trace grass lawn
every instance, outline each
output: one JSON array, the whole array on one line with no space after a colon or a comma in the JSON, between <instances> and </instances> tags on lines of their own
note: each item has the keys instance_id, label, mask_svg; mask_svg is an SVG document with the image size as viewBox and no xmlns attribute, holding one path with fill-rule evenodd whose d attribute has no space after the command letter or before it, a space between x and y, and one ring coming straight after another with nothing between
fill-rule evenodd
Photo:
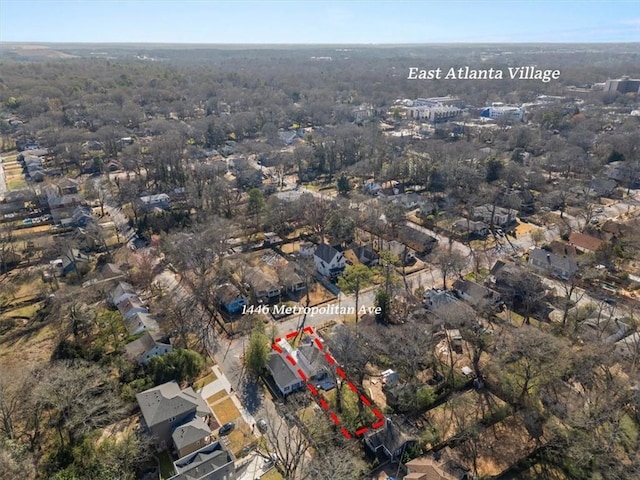
<instances>
[{"instance_id":1,"label":"grass lawn","mask_svg":"<svg viewBox=\"0 0 640 480\"><path fill-rule=\"evenodd\" d=\"M284 480L284 477L274 468L270 469L267 473L260 477L261 479L262 480Z\"/></svg>"},{"instance_id":2,"label":"grass lawn","mask_svg":"<svg viewBox=\"0 0 640 480\"><path fill-rule=\"evenodd\" d=\"M216 374L212 372L211 373L204 377L194 382L193 387L196 390L200 389L206 385L211 383L217 379L218 378Z\"/></svg>"},{"instance_id":3,"label":"grass lawn","mask_svg":"<svg viewBox=\"0 0 640 480\"><path fill-rule=\"evenodd\" d=\"M212 407L213 412L221 425L234 420L240 417L241 415L231 398L227 398L227 399L220 402Z\"/></svg>"},{"instance_id":4,"label":"grass lawn","mask_svg":"<svg viewBox=\"0 0 640 480\"><path fill-rule=\"evenodd\" d=\"M17 190L27 187L27 183L26 180L22 179L8 180L7 178L6 184L8 191Z\"/></svg>"},{"instance_id":5,"label":"grass lawn","mask_svg":"<svg viewBox=\"0 0 640 480\"><path fill-rule=\"evenodd\" d=\"M228 447L234 454L237 457L239 457L243 448L248 445L254 444L258 441L255 436L251 432L251 428L241 419L236 422L236 427L227 437L229 442Z\"/></svg>"},{"instance_id":6,"label":"grass lawn","mask_svg":"<svg viewBox=\"0 0 640 480\"><path fill-rule=\"evenodd\" d=\"M42 301L34 304L18 308L6 312L2 315L8 318L30 318L42 307Z\"/></svg>"},{"instance_id":7,"label":"grass lawn","mask_svg":"<svg viewBox=\"0 0 640 480\"><path fill-rule=\"evenodd\" d=\"M224 390L222 390L218 392L211 396L206 399L207 403L211 405L220 400L228 396L228 393Z\"/></svg>"},{"instance_id":8,"label":"grass lawn","mask_svg":"<svg viewBox=\"0 0 640 480\"><path fill-rule=\"evenodd\" d=\"M172 460L168 452L165 451L158 454L157 457L159 465L160 471L160 479L165 480L171 477L175 474L175 470L173 465Z\"/></svg>"}]
</instances>

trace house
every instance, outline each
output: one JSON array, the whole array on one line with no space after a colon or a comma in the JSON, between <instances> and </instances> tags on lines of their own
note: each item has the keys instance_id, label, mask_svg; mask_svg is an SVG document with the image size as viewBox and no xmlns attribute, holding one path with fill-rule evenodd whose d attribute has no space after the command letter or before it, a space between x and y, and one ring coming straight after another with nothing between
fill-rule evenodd
<instances>
[{"instance_id":1,"label":"house","mask_svg":"<svg viewBox=\"0 0 640 480\"><path fill-rule=\"evenodd\" d=\"M617 187L617 183L615 180L606 178L596 178L591 181L589 186L589 190L593 192L594 196L601 197L611 197Z\"/></svg>"},{"instance_id":2,"label":"house","mask_svg":"<svg viewBox=\"0 0 640 480\"><path fill-rule=\"evenodd\" d=\"M269 371L281 395L285 396L304 387L306 383L301 380L298 369L303 371L307 379L314 382L318 388L329 390L336 387L329 374L329 367L324 352L320 350L310 343L303 343L294 351L291 346L284 338L277 342L283 353L271 351L267 365ZM286 359L290 356L295 360L296 366Z\"/></svg>"},{"instance_id":3,"label":"house","mask_svg":"<svg viewBox=\"0 0 640 480\"><path fill-rule=\"evenodd\" d=\"M66 177L61 179L57 182L57 185L61 195L71 195L79 193L79 185L77 181L73 179L67 178Z\"/></svg>"},{"instance_id":4,"label":"house","mask_svg":"<svg viewBox=\"0 0 640 480\"><path fill-rule=\"evenodd\" d=\"M57 214L56 217L60 219L59 222L62 227L74 227L83 228L87 227L91 223L93 223L94 219L90 208L86 207L78 206L73 210L71 217L65 218L61 218Z\"/></svg>"},{"instance_id":5,"label":"house","mask_svg":"<svg viewBox=\"0 0 640 480\"><path fill-rule=\"evenodd\" d=\"M453 293L447 290L433 288L424 292L423 298L423 302L426 308L431 310L434 309L450 306L450 305L460 303Z\"/></svg>"},{"instance_id":6,"label":"house","mask_svg":"<svg viewBox=\"0 0 640 480\"><path fill-rule=\"evenodd\" d=\"M149 313L148 309L144 305L139 297L137 296L128 297L124 299L124 300L117 304L117 308L123 317L125 321L132 316L138 313Z\"/></svg>"},{"instance_id":7,"label":"house","mask_svg":"<svg viewBox=\"0 0 640 480\"><path fill-rule=\"evenodd\" d=\"M344 252L345 257L348 263L352 265L362 264L368 267L377 266L379 261L379 256L370 246L366 245L361 245L352 248Z\"/></svg>"},{"instance_id":8,"label":"house","mask_svg":"<svg viewBox=\"0 0 640 480\"><path fill-rule=\"evenodd\" d=\"M146 365L151 358L163 355L172 351L173 347L168 341L164 341L160 333L147 331L140 338L129 343L125 347L125 351L127 355L131 360L143 365Z\"/></svg>"},{"instance_id":9,"label":"house","mask_svg":"<svg viewBox=\"0 0 640 480\"><path fill-rule=\"evenodd\" d=\"M281 395L285 396L303 388L305 384L301 379L291 364L279 353L271 351L269 357L266 367L270 373Z\"/></svg>"},{"instance_id":10,"label":"house","mask_svg":"<svg viewBox=\"0 0 640 480\"><path fill-rule=\"evenodd\" d=\"M467 238L470 240L485 239L490 233L490 229L489 225L481 221L475 221L463 218L454 222L451 229L457 234Z\"/></svg>"},{"instance_id":11,"label":"house","mask_svg":"<svg viewBox=\"0 0 640 480\"><path fill-rule=\"evenodd\" d=\"M534 212L535 208L535 198L529 189L511 189L502 193L498 198L498 204L506 209L515 209L525 214L530 214Z\"/></svg>"},{"instance_id":12,"label":"house","mask_svg":"<svg viewBox=\"0 0 640 480\"><path fill-rule=\"evenodd\" d=\"M560 256L542 249L534 249L529 255L529 264L539 269L566 280L573 276L578 270L578 265L572 258Z\"/></svg>"},{"instance_id":13,"label":"house","mask_svg":"<svg viewBox=\"0 0 640 480\"><path fill-rule=\"evenodd\" d=\"M297 136L297 132L295 131L279 131L278 135L281 141L286 145L290 145L293 143Z\"/></svg>"},{"instance_id":14,"label":"house","mask_svg":"<svg viewBox=\"0 0 640 480\"><path fill-rule=\"evenodd\" d=\"M532 303L540 300L546 295L546 288L539 278L523 267L510 262L497 261L492 268L490 272L493 278L496 289L500 292L505 301L509 301L512 305L522 303Z\"/></svg>"},{"instance_id":15,"label":"house","mask_svg":"<svg viewBox=\"0 0 640 480\"><path fill-rule=\"evenodd\" d=\"M569 236L569 243L576 247L576 248L582 252L595 252L604 242L597 238L590 235L578 232L572 232Z\"/></svg>"},{"instance_id":16,"label":"house","mask_svg":"<svg viewBox=\"0 0 640 480\"><path fill-rule=\"evenodd\" d=\"M434 205L424 197L416 193L403 193L397 195L393 197L392 202L393 203L401 205L405 210L413 210L418 208L423 209L423 207L428 210L430 205L432 209Z\"/></svg>"},{"instance_id":17,"label":"house","mask_svg":"<svg viewBox=\"0 0 640 480\"><path fill-rule=\"evenodd\" d=\"M200 418L196 416L192 420L177 427L172 434L172 439L179 458L181 458L194 452L211 443L213 439L213 434L208 424Z\"/></svg>"},{"instance_id":18,"label":"house","mask_svg":"<svg viewBox=\"0 0 640 480\"><path fill-rule=\"evenodd\" d=\"M319 274L329 278L335 278L343 271L346 266L346 260L343 254L334 248L327 244L321 242L316 248L314 252L314 261L316 269Z\"/></svg>"},{"instance_id":19,"label":"house","mask_svg":"<svg viewBox=\"0 0 640 480\"><path fill-rule=\"evenodd\" d=\"M136 398L141 410L145 427L151 434L159 450L165 450L172 442L172 434L175 429L197 417L206 421L210 418L211 412L205 401L190 386L182 391L176 381L171 381L137 394Z\"/></svg>"},{"instance_id":20,"label":"house","mask_svg":"<svg viewBox=\"0 0 640 480\"><path fill-rule=\"evenodd\" d=\"M79 273L79 274L88 272L89 267L90 257L80 252L79 249L71 248L66 250L64 254L61 257L62 262L61 267L61 275L63 276L73 272Z\"/></svg>"},{"instance_id":21,"label":"house","mask_svg":"<svg viewBox=\"0 0 640 480\"><path fill-rule=\"evenodd\" d=\"M237 287L229 283L221 285L216 289L215 296L216 302L228 312L233 314L241 311L247 304L247 298L243 296Z\"/></svg>"},{"instance_id":22,"label":"house","mask_svg":"<svg viewBox=\"0 0 640 480\"><path fill-rule=\"evenodd\" d=\"M405 245L397 241L393 240L391 241L387 241L382 244L382 250L388 251L397 257L403 266L411 266L415 264L417 260L415 256L415 252ZM374 238L374 249L378 243Z\"/></svg>"},{"instance_id":23,"label":"house","mask_svg":"<svg viewBox=\"0 0 640 480\"><path fill-rule=\"evenodd\" d=\"M277 271L280 284L286 293L296 293L300 292L304 290L306 286L305 282L301 276L295 271L294 265L287 263L286 265L278 269Z\"/></svg>"},{"instance_id":24,"label":"house","mask_svg":"<svg viewBox=\"0 0 640 480\"><path fill-rule=\"evenodd\" d=\"M116 306L128 298L137 296L136 292L133 286L128 283L124 282L118 282L116 286L113 288L109 294L109 301L111 305Z\"/></svg>"},{"instance_id":25,"label":"house","mask_svg":"<svg viewBox=\"0 0 640 480\"><path fill-rule=\"evenodd\" d=\"M231 453L224 449L219 442L214 442L190 454L185 456L174 462L174 469L178 473L168 480L232 480L236 479L236 473L234 459Z\"/></svg>"},{"instance_id":26,"label":"house","mask_svg":"<svg viewBox=\"0 0 640 480\"><path fill-rule=\"evenodd\" d=\"M437 243L437 239L417 229L404 225L400 225L397 232L399 241L420 254L426 254L430 253Z\"/></svg>"},{"instance_id":27,"label":"house","mask_svg":"<svg viewBox=\"0 0 640 480\"><path fill-rule=\"evenodd\" d=\"M269 301L276 299L280 296L281 292L280 286L266 273L258 267L247 267L245 273L244 278L258 302Z\"/></svg>"},{"instance_id":28,"label":"house","mask_svg":"<svg viewBox=\"0 0 640 480\"><path fill-rule=\"evenodd\" d=\"M170 199L169 195L165 193L160 194L141 196L139 199L143 209L147 211L150 211L156 208L166 210L170 208Z\"/></svg>"},{"instance_id":29,"label":"house","mask_svg":"<svg viewBox=\"0 0 640 480\"><path fill-rule=\"evenodd\" d=\"M364 192L370 195L380 195L382 192L383 188L381 184L372 180L368 180L363 184L362 188Z\"/></svg>"},{"instance_id":30,"label":"house","mask_svg":"<svg viewBox=\"0 0 640 480\"><path fill-rule=\"evenodd\" d=\"M497 307L501 302L501 294L494 290L469 280L463 279L458 279L453 283L453 288L457 296L473 306L477 309L492 308Z\"/></svg>"},{"instance_id":31,"label":"house","mask_svg":"<svg viewBox=\"0 0 640 480\"><path fill-rule=\"evenodd\" d=\"M143 312L135 312L125 317L124 322L125 327L130 335L136 335L145 332L156 332L160 330L158 323L150 314ZM129 301L125 299L125 303Z\"/></svg>"},{"instance_id":32,"label":"house","mask_svg":"<svg viewBox=\"0 0 640 480\"><path fill-rule=\"evenodd\" d=\"M112 279L122 277L126 274L116 265L112 263L106 263L101 267L100 272L100 278L103 280Z\"/></svg>"},{"instance_id":33,"label":"house","mask_svg":"<svg viewBox=\"0 0 640 480\"><path fill-rule=\"evenodd\" d=\"M458 458L456 454L452 451L450 447L446 447L440 450L434 451L414 459L406 463L407 473L404 477L405 480L465 480L470 479L469 470Z\"/></svg>"},{"instance_id":34,"label":"house","mask_svg":"<svg viewBox=\"0 0 640 480\"><path fill-rule=\"evenodd\" d=\"M473 208L473 219L480 220L495 227L505 227L517 220L516 219L517 211L513 209L509 209L489 204L486 204Z\"/></svg>"},{"instance_id":35,"label":"house","mask_svg":"<svg viewBox=\"0 0 640 480\"><path fill-rule=\"evenodd\" d=\"M306 241L300 243L299 250L299 255L303 258L311 258L313 255L315 251L316 246L312 242Z\"/></svg>"},{"instance_id":36,"label":"house","mask_svg":"<svg viewBox=\"0 0 640 480\"><path fill-rule=\"evenodd\" d=\"M364 437L365 449L367 453L372 454L382 461L388 460L395 461L401 458L404 452L416 444L416 440L412 438L401 430L400 426L387 417L385 420L385 425L369 433Z\"/></svg>"}]
</instances>

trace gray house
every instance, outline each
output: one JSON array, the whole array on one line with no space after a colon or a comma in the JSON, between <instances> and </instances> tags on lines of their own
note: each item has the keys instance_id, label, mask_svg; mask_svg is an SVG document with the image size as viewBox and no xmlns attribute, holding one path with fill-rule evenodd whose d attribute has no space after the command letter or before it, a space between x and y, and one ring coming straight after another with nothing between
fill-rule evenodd
<instances>
[{"instance_id":1,"label":"gray house","mask_svg":"<svg viewBox=\"0 0 640 480\"><path fill-rule=\"evenodd\" d=\"M198 417L194 417L192 420L176 428L172 434L172 439L179 457L181 458L211 443L213 437L211 429L207 423Z\"/></svg>"},{"instance_id":2,"label":"gray house","mask_svg":"<svg viewBox=\"0 0 640 480\"><path fill-rule=\"evenodd\" d=\"M542 249L534 249L529 256L529 263L537 269L545 271L550 274L566 280L573 276L578 270L578 265L572 258L560 256Z\"/></svg>"},{"instance_id":3,"label":"gray house","mask_svg":"<svg viewBox=\"0 0 640 480\"><path fill-rule=\"evenodd\" d=\"M146 427L153 437L158 450L164 450L173 443L172 434L176 429L197 417L206 422L210 419L211 412L208 406L201 396L190 387L181 390L176 381L171 381L145 391L136 395Z\"/></svg>"},{"instance_id":4,"label":"gray house","mask_svg":"<svg viewBox=\"0 0 640 480\"><path fill-rule=\"evenodd\" d=\"M236 472L233 456L221 446L219 442L214 442L174 462L174 467L177 473L168 480L232 480L236 479Z\"/></svg>"}]
</instances>

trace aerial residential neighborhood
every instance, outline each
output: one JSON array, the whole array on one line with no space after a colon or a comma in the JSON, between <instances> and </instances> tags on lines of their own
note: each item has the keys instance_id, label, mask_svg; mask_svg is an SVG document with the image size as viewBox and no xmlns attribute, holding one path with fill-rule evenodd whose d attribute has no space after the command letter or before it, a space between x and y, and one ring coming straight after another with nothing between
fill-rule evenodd
<instances>
[{"instance_id":1,"label":"aerial residential neighborhood","mask_svg":"<svg viewBox=\"0 0 640 480\"><path fill-rule=\"evenodd\" d=\"M185 480L299 480L640 479L640 322L640 79L638 42L357 45L335 43L259 45L161 43L3 42L0 46L0 469L9 478L68 480L102 479ZM448 70L491 73L442 76ZM201 2L200 8L220 7L220 2ZM496 75L517 68L523 75ZM538 78L536 71L560 73Z\"/></svg>"}]
</instances>

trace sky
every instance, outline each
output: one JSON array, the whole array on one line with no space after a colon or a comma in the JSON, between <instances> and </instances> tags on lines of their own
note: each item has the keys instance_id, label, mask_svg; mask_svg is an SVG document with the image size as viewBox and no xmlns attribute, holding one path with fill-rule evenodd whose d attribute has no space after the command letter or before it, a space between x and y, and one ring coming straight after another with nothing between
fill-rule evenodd
<instances>
[{"instance_id":1,"label":"sky","mask_svg":"<svg viewBox=\"0 0 640 480\"><path fill-rule=\"evenodd\" d=\"M0 42L166 43L263 44L392 44L425 43L544 42L560 43L583 42L640 42L640 0L589 1L557 0L431 1L289 0L285 1L155 0L0 0Z\"/></svg>"}]
</instances>

